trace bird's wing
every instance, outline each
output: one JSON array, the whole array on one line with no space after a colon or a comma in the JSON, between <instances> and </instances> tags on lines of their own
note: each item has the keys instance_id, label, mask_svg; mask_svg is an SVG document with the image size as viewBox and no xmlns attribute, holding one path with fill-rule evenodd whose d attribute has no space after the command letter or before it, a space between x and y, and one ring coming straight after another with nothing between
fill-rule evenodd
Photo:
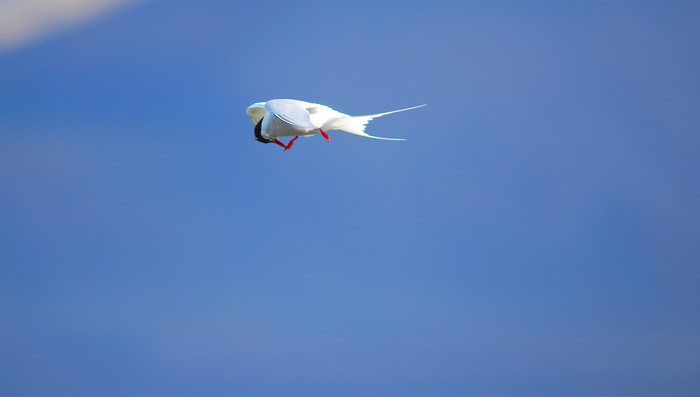
<instances>
[{"instance_id":1,"label":"bird's wing","mask_svg":"<svg viewBox=\"0 0 700 397\"><path fill-rule=\"evenodd\" d=\"M265 115L267 111L265 107L266 102L258 102L249 106L246 111L251 120L252 120L253 124L257 124Z\"/></svg>"},{"instance_id":2,"label":"bird's wing","mask_svg":"<svg viewBox=\"0 0 700 397\"><path fill-rule=\"evenodd\" d=\"M276 99L265 102L265 107L269 112L275 114L280 120L297 127L312 129L317 129L317 127L312 123L308 108L310 107L319 106L319 105L297 100L283 99Z\"/></svg>"}]
</instances>

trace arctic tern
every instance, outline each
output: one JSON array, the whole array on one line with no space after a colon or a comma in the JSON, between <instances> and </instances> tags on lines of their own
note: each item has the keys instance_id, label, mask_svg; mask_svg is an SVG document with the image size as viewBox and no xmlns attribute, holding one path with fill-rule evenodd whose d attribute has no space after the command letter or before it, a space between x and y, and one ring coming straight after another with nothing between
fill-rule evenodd
<instances>
[{"instance_id":1,"label":"arctic tern","mask_svg":"<svg viewBox=\"0 0 700 397\"><path fill-rule=\"evenodd\" d=\"M255 125L254 130L256 140L263 143L275 143L287 150L291 148L295 140L300 136L308 137L313 135L320 134L330 143L330 138L326 131L337 130L351 134L370 138L388 140L405 140L403 139L378 137L370 135L364 132L367 123L371 120L388 114L400 112L426 106L426 104L372 115L353 116L337 111L325 105L290 99L274 99L266 102L258 102L251 105L247 108L247 114ZM278 137L294 136L287 144L282 143Z\"/></svg>"}]
</instances>

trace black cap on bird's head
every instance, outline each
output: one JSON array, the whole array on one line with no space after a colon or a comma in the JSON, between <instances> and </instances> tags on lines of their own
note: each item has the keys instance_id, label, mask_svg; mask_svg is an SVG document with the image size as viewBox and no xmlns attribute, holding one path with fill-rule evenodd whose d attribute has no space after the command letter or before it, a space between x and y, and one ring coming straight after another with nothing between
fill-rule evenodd
<instances>
[{"instance_id":1,"label":"black cap on bird's head","mask_svg":"<svg viewBox=\"0 0 700 397\"><path fill-rule=\"evenodd\" d=\"M264 137L263 137L261 129L262 123L264 117L260 119L260 121L254 126L255 139L260 142L265 143L270 143L274 141L270 140L269 140Z\"/></svg>"}]
</instances>

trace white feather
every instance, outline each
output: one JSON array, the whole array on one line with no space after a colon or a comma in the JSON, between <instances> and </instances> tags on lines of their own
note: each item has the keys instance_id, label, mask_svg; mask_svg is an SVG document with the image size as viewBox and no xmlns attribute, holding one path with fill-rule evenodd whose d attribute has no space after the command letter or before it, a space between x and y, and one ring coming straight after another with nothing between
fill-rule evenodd
<instances>
[{"instance_id":1,"label":"white feather","mask_svg":"<svg viewBox=\"0 0 700 397\"><path fill-rule=\"evenodd\" d=\"M308 136L318 134L322 131L336 130L363 137L387 140L405 140L398 138L388 138L373 136L364 132L367 124L373 119L386 115L426 106L422 105L377 114L358 116L352 116L335 110L325 105L297 100L289 99L276 99L265 102L257 102L247 108L247 113L255 125L262 119L262 135L271 140L284 136ZM271 119L268 114L275 115Z\"/></svg>"}]
</instances>

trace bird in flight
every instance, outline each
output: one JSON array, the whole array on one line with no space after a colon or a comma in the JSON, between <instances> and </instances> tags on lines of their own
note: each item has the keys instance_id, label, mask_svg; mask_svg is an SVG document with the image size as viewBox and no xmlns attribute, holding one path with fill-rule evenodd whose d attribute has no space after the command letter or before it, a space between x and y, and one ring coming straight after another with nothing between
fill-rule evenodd
<instances>
[{"instance_id":1,"label":"bird in flight","mask_svg":"<svg viewBox=\"0 0 700 397\"><path fill-rule=\"evenodd\" d=\"M320 134L330 143L330 138L326 131L337 130L351 134L370 138L386 140L403 140L403 139L379 137L370 135L364 132L367 123L371 120L388 114L400 112L426 106L426 104L372 115L353 116L337 111L325 105L290 99L275 99L265 102L258 102L251 105L247 108L247 113L254 125L255 139L263 143L275 143L287 150L291 148L295 140L300 136L308 137L313 135ZM280 141L279 137L295 137L286 144Z\"/></svg>"}]
</instances>

